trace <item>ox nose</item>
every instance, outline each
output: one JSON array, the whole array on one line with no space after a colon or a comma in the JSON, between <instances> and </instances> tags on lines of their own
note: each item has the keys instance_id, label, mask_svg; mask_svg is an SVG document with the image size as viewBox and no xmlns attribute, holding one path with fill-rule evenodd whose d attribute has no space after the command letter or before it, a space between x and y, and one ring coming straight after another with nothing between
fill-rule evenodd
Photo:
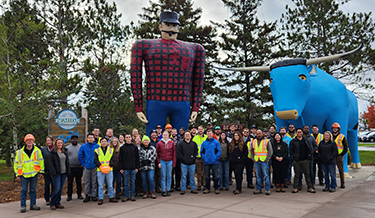
<instances>
[{"instance_id":1,"label":"ox nose","mask_svg":"<svg viewBox=\"0 0 375 218\"><path fill-rule=\"evenodd\" d=\"M296 110L288 110L286 111L276 111L276 113L277 117L284 120L289 119L290 119L294 120L298 118L298 111Z\"/></svg>"}]
</instances>

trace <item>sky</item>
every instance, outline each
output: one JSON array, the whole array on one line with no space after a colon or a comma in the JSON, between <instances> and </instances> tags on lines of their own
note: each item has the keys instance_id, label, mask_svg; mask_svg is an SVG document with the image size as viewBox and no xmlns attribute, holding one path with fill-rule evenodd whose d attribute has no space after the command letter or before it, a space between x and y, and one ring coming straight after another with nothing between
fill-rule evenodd
<instances>
[{"instance_id":1,"label":"sky","mask_svg":"<svg viewBox=\"0 0 375 218\"><path fill-rule=\"evenodd\" d=\"M209 25L211 20L215 22L222 22L230 16L230 11L226 8L221 0L193 0L194 3L193 8L202 7L202 12L201 25ZM121 21L123 25L128 25L132 21L136 24L139 19L138 14L143 14L142 7L150 7L149 0L108 0L116 3L119 13L122 13L122 17ZM270 22L281 19L281 13L285 13L285 6L288 5L294 7L292 0L264 0L261 6L258 10L258 18L262 21ZM362 12L368 13L375 10L375 0L351 0L349 3L342 5L340 9L345 13ZM368 108L369 102L361 100L359 100L359 109L361 113ZM151 0L155 2L156 0ZM375 20L374 14L373 16Z\"/></svg>"}]
</instances>

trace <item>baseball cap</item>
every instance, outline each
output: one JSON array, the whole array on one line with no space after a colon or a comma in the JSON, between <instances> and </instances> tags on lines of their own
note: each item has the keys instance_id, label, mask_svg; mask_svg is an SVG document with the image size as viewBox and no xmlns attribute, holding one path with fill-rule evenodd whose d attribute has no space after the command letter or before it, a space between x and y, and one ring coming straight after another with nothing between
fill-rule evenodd
<instances>
[{"instance_id":1,"label":"baseball cap","mask_svg":"<svg viewBox=\"0 0 375 218\"><path fill-rule=\"evenodd\" d=\"M152 129L150 132L150 136L152 133L157 133L156 129Z\"/></svg>"},{"instance_id":2,"label":"baseball cap","mask_svg":"<svg viewBox=\"0 0 375 218\"><path fill-rule=\"evenodd\" d=\"M221 130L220 126L217 126L216 125L215 130L217 129Z\"/></svg>"},{"instance_id":3,"label":"baseball cap","mask_svg":"<svg viewBox=\"0 0 375 218\"><path fill-rule=\"evenodd\" d=\"M263 132L268 132L268 129L266 127L264 130L263 128Z\"/></svg>"},{"instance_id":4,"label":"baseball cap","mask_svg":"<svg viewBox=\"0 0 375 218\"><path fill-rule=\"evenodd\" d=\"M252 125L250 129L251 129L255 128L256 130L256 126L254 125Z\"/></svg>"},{"instance_id":5,"label":"baseball cap","mask_svg":"<svg viewBox=\"0 0 375 218\"><path fill-rule=\"evenodd\" d=\"M156 129L161 129L162 128L161 125L157 125Z\"/></svg>"}]
</instances>

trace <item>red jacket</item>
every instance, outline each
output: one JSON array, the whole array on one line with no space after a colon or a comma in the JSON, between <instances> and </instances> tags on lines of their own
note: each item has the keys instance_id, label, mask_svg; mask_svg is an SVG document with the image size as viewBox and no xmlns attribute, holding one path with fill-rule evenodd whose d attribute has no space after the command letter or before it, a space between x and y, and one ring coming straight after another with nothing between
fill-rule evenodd
<instances>
[{"instance_id":1,"label":"red jacket","mask_svg":"<svg viewBox=\"0 0 375 218\"><path fill-rule=\"evenodd\" d=\"M176 165L176 148L174 143L169 139L167 144L162 140L159 141L156 146L157 158L158 163L160 163L160 159L162 159L164 161L172 161L172 164L174 168Z\"/></svg>"}]
</instances>

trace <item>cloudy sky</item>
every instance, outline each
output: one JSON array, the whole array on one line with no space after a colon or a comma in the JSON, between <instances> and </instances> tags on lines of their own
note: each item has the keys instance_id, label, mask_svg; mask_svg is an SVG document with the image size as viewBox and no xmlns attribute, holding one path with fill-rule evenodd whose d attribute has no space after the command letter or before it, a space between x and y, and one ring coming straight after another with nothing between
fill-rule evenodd
<instances>
[{"instance_id":1,"label":"cloudy sky","mask_svg":"<svg viewBox=\"0 0 375 218\"><path fill-rule=\"evenodd\" d=\"M202 16L200 24L205 25L210 24L210 20L217 22L222 22L230 17L230 11L226 8L221 0L193 0L194 3L193 8L202 7ZM128 25L132 21L136 24L139 18L137 15L143 13L142 7L150 7L149 0L108 0L116 3L119 13L122 13L122 25ZM258 16L260 20L269 22L281 19L281 14L285 12L285 6L288 5L294 7L292 0L264 0L262 5L258 11ZM375 11L375 0L352 0L348 3L341 6L341 10L345 13L362 12L367 12ZM367 109L368 102L359 99L359 108L361 112Z\"/></svg>"}]
</instances>

